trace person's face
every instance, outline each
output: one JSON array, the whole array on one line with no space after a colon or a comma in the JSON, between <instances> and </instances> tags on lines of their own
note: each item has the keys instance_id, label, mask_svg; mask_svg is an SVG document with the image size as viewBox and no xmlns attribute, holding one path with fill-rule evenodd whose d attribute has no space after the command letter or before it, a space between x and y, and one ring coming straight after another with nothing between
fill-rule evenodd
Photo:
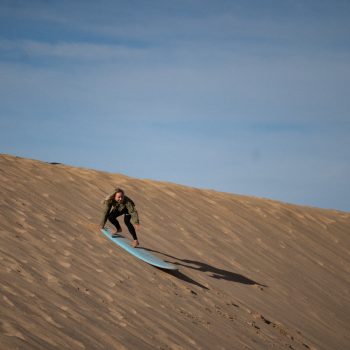
<instances>
[{"instance_id":1,"label":"person's face","mask_svg":"<svg viewBox=\"0 0 350 350\"><path fill-rule=\"evenodd\" d=\"M123 201L124 197L123 193L119 192L115 194L115 200L119 203L121 203Z\"/></svg>"}]
</instances>

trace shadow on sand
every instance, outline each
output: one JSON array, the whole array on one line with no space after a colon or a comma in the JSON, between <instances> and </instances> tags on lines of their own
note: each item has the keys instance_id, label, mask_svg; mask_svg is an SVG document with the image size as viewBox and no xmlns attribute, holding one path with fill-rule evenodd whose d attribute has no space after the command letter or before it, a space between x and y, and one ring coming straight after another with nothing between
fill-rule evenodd
<instances>
[{"instance_id":1,"label":"shadow on sand","mask_svg":"<svg viewBox=\"0 0 350 350\"><path fill-rule=\"evenodd\" d=\"M182 266L188 268L206 273L206 272L210 273L210 277L216 279L220 279L233 282L240 283L248 285L256 285L262 287L268 287L240 274L235 273L227 270L217 268L211 265L201 262L193 260L185 259L180 259L175 257L152 249L144 248L146 250L163 255L164 256L175 260L177 261L171 261L171 263L178 266ZM208 288L193 280L179 271L173 271L168 273L173 275L180 279L193 284L201 287L208 290Z\"/></svg>"}]
</instances>

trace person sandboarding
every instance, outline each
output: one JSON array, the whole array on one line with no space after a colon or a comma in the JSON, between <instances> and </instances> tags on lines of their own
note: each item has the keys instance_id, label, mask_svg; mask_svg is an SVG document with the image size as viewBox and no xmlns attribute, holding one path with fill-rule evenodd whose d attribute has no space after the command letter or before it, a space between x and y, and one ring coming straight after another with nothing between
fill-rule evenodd
<instances>
[{"instance_id":1,"label":"person sandboarding","mask_svg":"<svg viewBox=\"0 0 350 350\"><path fill-rule=\"evenodd\" d=\"M117 219L118 216L124 215L124 222L128 229L133 239L132 245L135 249L139 244L139 243L135 228L132 222L135 224L136 228L140 227L139 217L134 202L130 198L126 196L121 188L116 188L113 193L104 200L105 208L100 228L104 230L104 228L108 219L115 227L117 229L112 233L112 237L118 236L118 233L122 232L122 229Z\"/></svg>"}]
</instances>

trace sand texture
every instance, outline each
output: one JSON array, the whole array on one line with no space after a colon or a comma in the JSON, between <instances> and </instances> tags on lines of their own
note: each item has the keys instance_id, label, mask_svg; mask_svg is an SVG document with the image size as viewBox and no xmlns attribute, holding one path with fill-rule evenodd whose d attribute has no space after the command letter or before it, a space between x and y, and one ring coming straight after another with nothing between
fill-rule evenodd
<instances>
[{"instance_id":1,"label":"sand texture","mask_svg":"<svg viewBox=\"0 0 350 350\"><path fill-rule=\"evenodd\" d=\"M20 158L8 155L0 155L0 231L1 237L0 266L1 280L0 299L0 349L7 349L237 349L350 349L350 213L291 205L270 200L197 189L169 183L130 178L122 175ZM179 272L166 272L142 262L116 246L98 230L102 212L101 200L118 185L136 202L142 226L138 233L141 245L161 258L179 266ZM124 234L129 235L121 219Z\"/></svg>"}]
</instances>

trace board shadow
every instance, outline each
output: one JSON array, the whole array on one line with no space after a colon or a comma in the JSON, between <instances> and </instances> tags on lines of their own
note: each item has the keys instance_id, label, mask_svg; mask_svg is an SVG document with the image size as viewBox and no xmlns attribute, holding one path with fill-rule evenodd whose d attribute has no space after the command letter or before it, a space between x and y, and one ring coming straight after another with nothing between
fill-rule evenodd
<instances>
[{"instance_id":1,"label":"board shadow","mask_svg":"<svg viewBox=\"0 0 350 350\"><path fill-rule=\"evenodd\" d=\"M170 263L178 266L182 266L187 268L206 273L206 272L210 273L210 277L216 279L220 279L232 282L240 283L248 285L255 285L266 288L267 286L251 279L241 274L218 268L208 264L198 261L187 259L180 259L165 253L154 250L147 248L143 248L151 252L160 254L166 257L177 260Z\"/></svg>"},{"instance_id":2,"label":"board shadow","mask_svg":"<svg viewBox=\"0 0 350 350\"><path fill-rule=\"evenodd\" d=\"M183 273L178 270L169 270L161 269L162 271L175 277L183 281L201 288L206 290L210 290L209 288L205 286L191 278L187 276ZM159 269L161 268L156 267Z\"/></svg>"}]
</instances>

